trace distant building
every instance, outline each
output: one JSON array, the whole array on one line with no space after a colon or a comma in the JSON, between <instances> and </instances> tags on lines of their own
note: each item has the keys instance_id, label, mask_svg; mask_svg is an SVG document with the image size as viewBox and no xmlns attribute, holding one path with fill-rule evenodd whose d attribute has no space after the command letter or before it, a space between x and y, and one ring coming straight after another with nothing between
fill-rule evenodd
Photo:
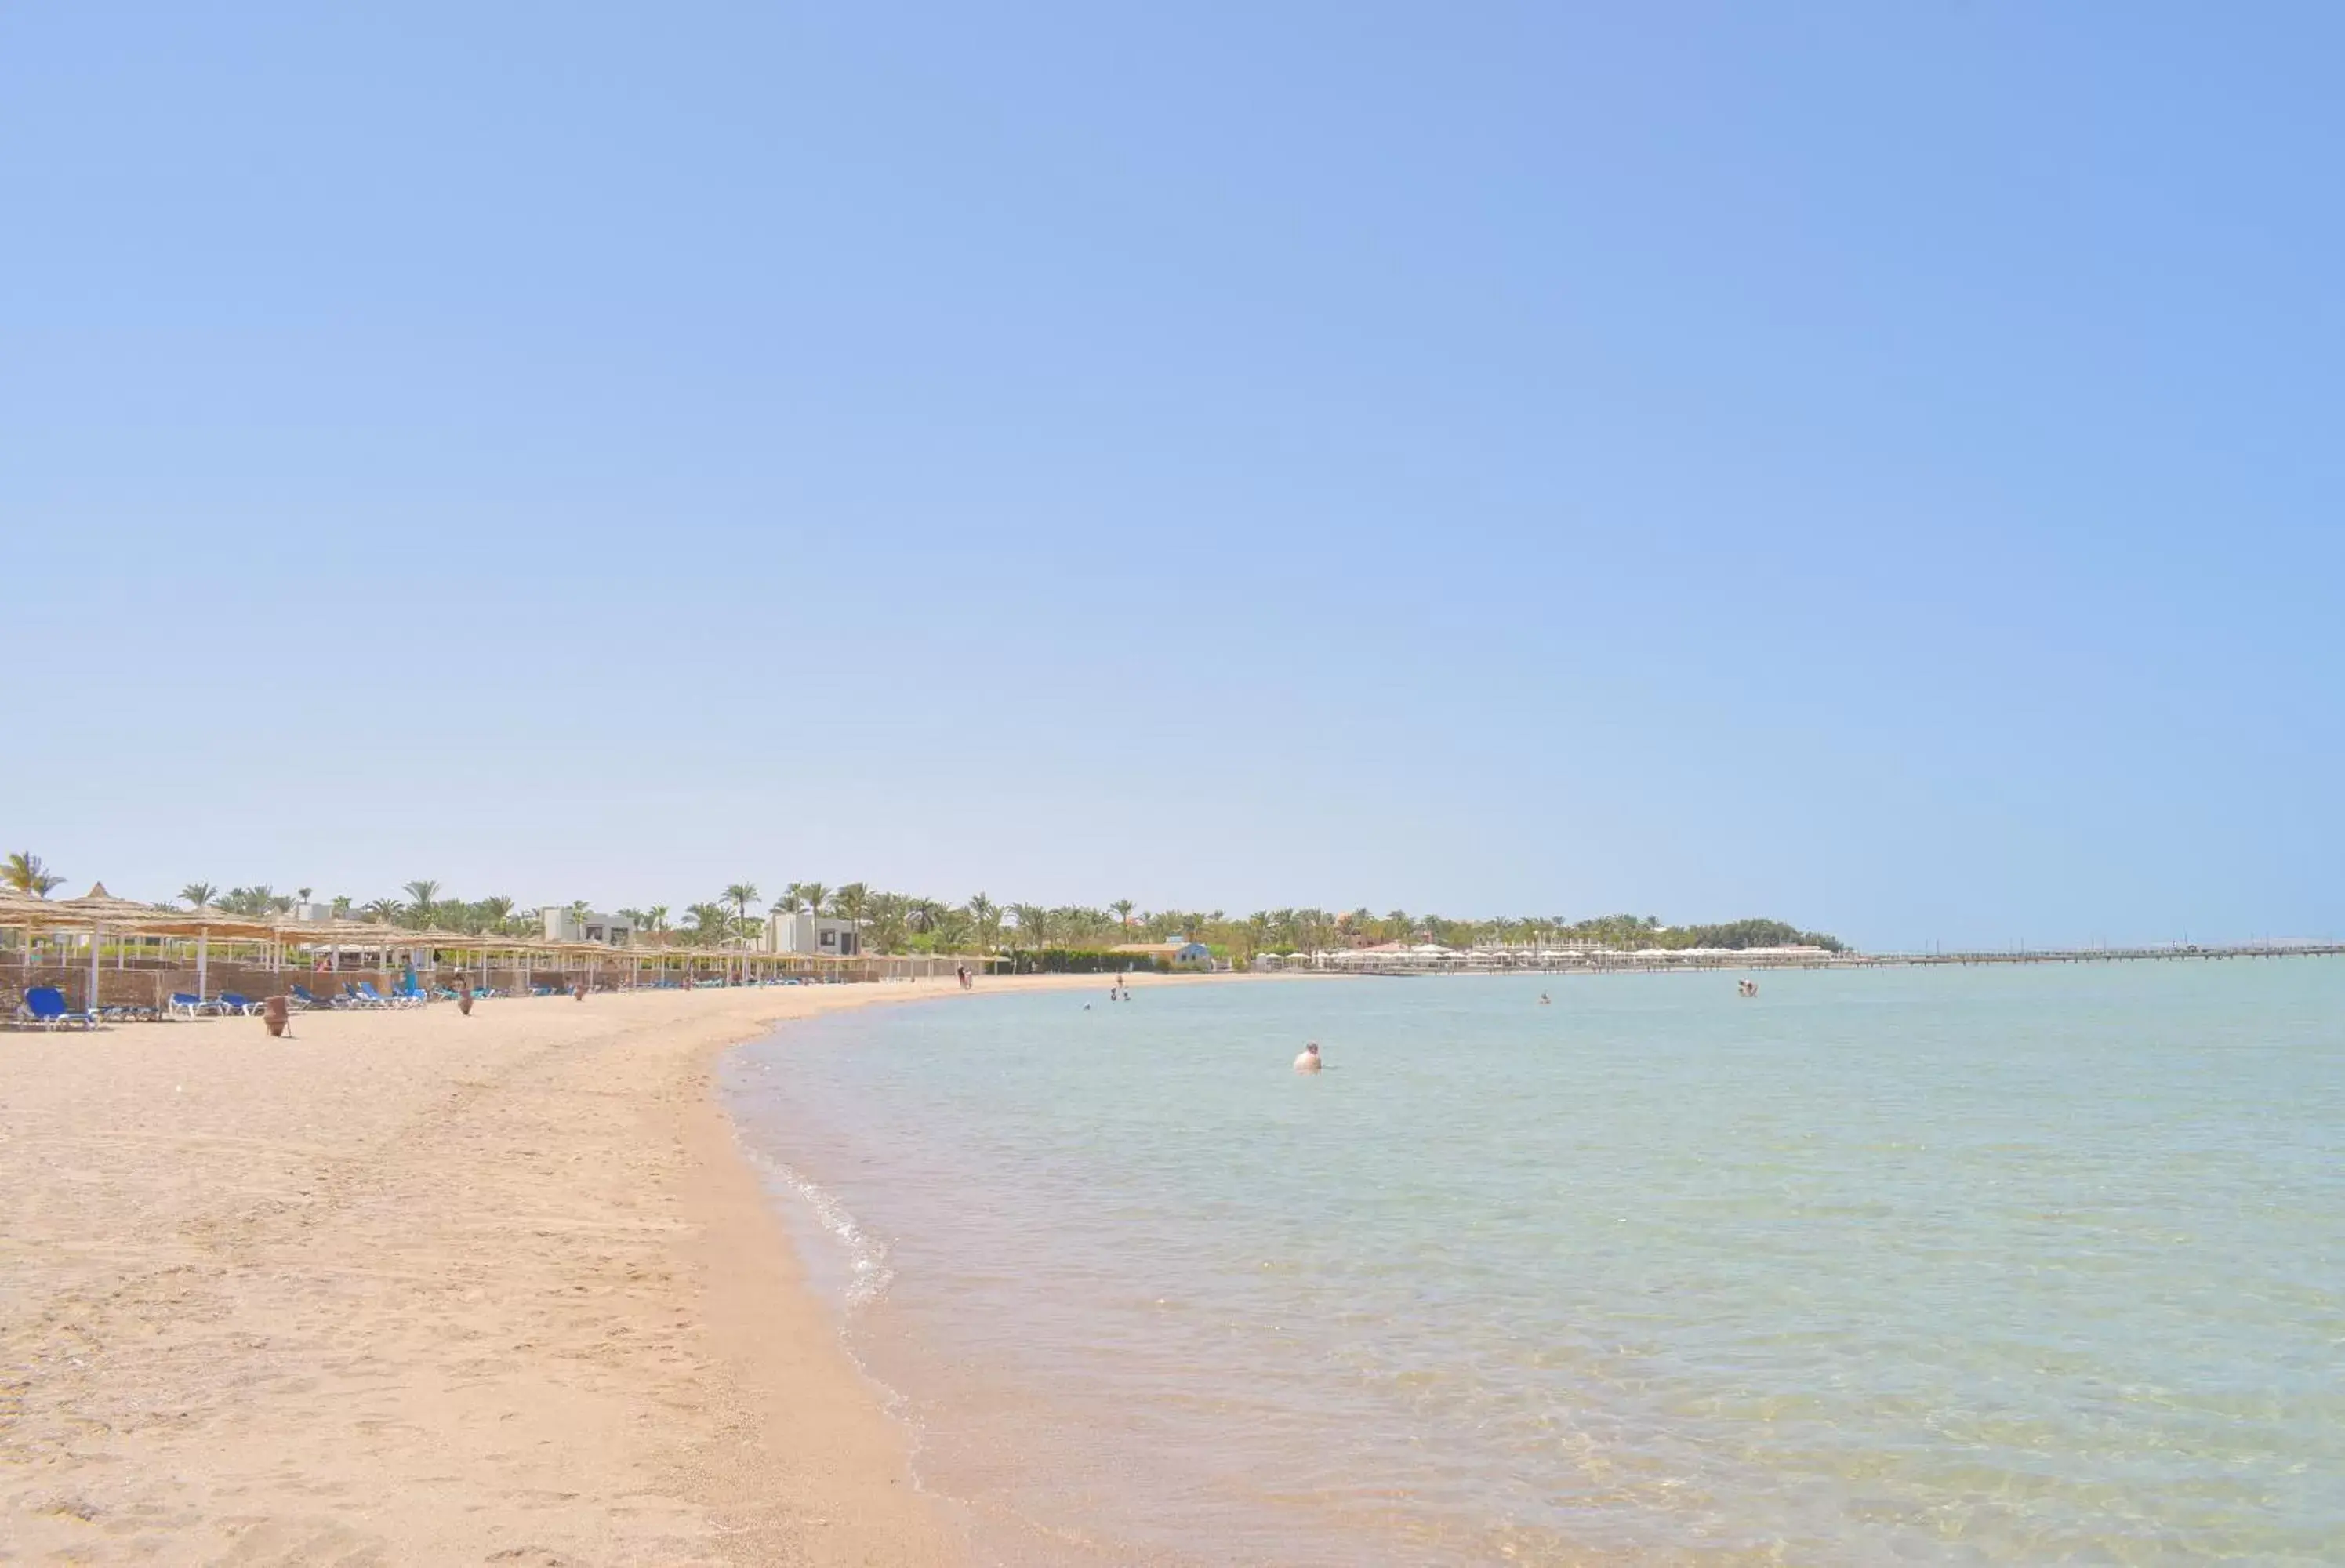
<instances>
[{"instance_id":1,"label":"distant building","mask_svg":"<svg viewBox=\"0 0 2345 1568\"><path fill-rule=\"evenodd\" d=\"M859 956L859 928L853 921L802 913L776 912L768 916L758 946L761 951L846 958Z\"/></svg>"},{"instance_id":2,"label":"distant building","mask_svg":"<svg viewBox=\"0 0 2345 1568\"><path fill-rule=\"evenodd\" d=\"M554 941L599 943L615 946L629 945L634 931L628 918L591 910L578 916L566 906L544 906L540 912L545 938Z\"/></svg>"},{"instance_id":3,"label":"distant building","mask_svg":"<svg viewBox=\"0 0 2345 1568\"><path fill-rule=\"evenodd\" d=\"M1109 950L1113 954L1129 956L1138 960L1152 964L1161 962L1171 967L1183 969L1211 969L1213 966L1213 955L1205 945L1192 941L1121 944Z\"/></svg>"}]
</instances>

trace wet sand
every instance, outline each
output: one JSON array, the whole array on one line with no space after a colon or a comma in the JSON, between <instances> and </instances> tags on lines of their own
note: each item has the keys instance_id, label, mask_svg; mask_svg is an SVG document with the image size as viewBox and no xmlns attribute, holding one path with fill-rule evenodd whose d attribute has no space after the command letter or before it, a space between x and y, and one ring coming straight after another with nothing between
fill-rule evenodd
<instances>
[{"instance_id":1,"label":"wet sand","mask_svg":"<svg viewBox=\"0 0 2345 1568\"><path fill-rule=\"evenodd\" d=\"M453 1008L299 1015L291 1039L270 1041L258 1018L0 1037L0 1561L88 1563L946 1563L958 1556L951 1534L909 1482L903 1439L842 1350L712 1091L710 1067L722 1047L813 1012L950 993L948 982L489 1001L465 1019ZM986 989L1099 986L1087 976L985 982Z\"/></svg>"}]
</instances>

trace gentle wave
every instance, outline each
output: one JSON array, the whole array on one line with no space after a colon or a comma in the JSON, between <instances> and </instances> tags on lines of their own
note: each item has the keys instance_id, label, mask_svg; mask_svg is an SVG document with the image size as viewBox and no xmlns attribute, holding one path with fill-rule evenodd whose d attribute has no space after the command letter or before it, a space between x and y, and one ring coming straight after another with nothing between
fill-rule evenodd
<instances>
[{"instance_id":1,"label":"gentle wave","mask_svg":"<svg viewBox=\"0 0 2345 1568\"><path fill-rule=\"evenodd\" d=\"M799 1168L744 1141L740 1144L744 1156L766 1177L769 1189L778 1183L838 1245L843 1255L849 1278L838 1304L849 1311L866 1307L883 1298L895 1278L887 1244L858 1221L838 1195Z\"/></svg>"}]
</instances>

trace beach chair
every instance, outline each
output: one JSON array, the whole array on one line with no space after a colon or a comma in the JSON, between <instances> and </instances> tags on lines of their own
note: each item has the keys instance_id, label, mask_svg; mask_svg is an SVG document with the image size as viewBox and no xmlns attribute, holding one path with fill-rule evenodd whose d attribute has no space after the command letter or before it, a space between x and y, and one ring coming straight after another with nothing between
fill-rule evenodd
<instances>
[{"instance_id":1,"label":"beach chair","mask_svg":"<svg viewBox=\"0 0 2345 1568\"><path fill-rule=\"evenodd\" d=\"M351 987L351 995L359 1006L371 1007L387 1007L394 1005L392 999L377 990L372 982L360 980Z\"/></svg>"},{"instance_id":2,"label":"beach chair","mask_svg":"<svg viewBox=\"0 0 2345 1568\"><path fill-rule=\"evenodd\" d=\"M215 1005L208 1002L198 996L184 993L173 993L169 1000L168 1012L170 1017L182 1017L192 1019L217 1010Z\"/></svg>"},{"instance_id":3,"label":"beach chair","mask_svg":"<svg viewBox=\"0 0 2345 1568\"><path fill-rule=\"evenodd\" d=\"M251 1016L260 1011L261 1004L234 993L220 993L215 1001L222 1014L232 1012L244 1016Z\"/></svg>"},{"instance_id":4,"label":"beach chair","mask_svg":"<svg viewBox=\"0 0 2345 1568\"><path fill-rule=\"evenodd\" d=\"M329 999L321 998L311 993L304 985L295 984L289 987L289 996L305 1009L323 1010L337 1007L345 1007L350 1005L346 998Z\"/></svg>"},{"instance_id":5,"label":"beach chair","mask_svg":"<svg viewBox=\"0 0 2345 1568\"><path fill-rule=\"evenodd\" d=\"M92 1027L96 1020L89 1012L69 1009L61 990L51 986L35 986L25 991L22 1008L33 1022L53 1029L67 1024L77 1024L86 1028Z\"/></svg>"},{"instance_id":6,"label":"beach chair","mask_svg":"<svg viewBox=\"0 0 2345 1568\"><path fill-rule=\"evenodd\" d=\"M419 985L409 984L396 986L390 995L393 1005L416 1007L426 1006L431 999L430 994Z\"/></svg>"}]
</instances>

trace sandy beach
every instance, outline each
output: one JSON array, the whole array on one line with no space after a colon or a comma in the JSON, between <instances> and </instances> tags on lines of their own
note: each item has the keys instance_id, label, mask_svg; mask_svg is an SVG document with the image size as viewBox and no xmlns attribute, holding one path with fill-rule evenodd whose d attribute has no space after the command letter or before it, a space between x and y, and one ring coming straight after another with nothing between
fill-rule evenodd
<instances>
[{"instance_id":1,"label":"sandy beach","mask_svg":"<svg viewBox=\"0 0 2345 1568\"><path fill-rule=\"evenodd\" d=\"M8 1218L0 1249L0 1560L64 1563L939 1563L954 1546L909 1479L903 1441L841 1349L710 1089L709 1065L721 1048L793 1017L949 992L938 983L497 1000L462 1018L454 1007L299 1016L290 1039L270 1040L258 1018L0 1037L0 1182ZM1087 976L987 981L987 989L1099 984Z\"/></svg>"}]
</instances>

